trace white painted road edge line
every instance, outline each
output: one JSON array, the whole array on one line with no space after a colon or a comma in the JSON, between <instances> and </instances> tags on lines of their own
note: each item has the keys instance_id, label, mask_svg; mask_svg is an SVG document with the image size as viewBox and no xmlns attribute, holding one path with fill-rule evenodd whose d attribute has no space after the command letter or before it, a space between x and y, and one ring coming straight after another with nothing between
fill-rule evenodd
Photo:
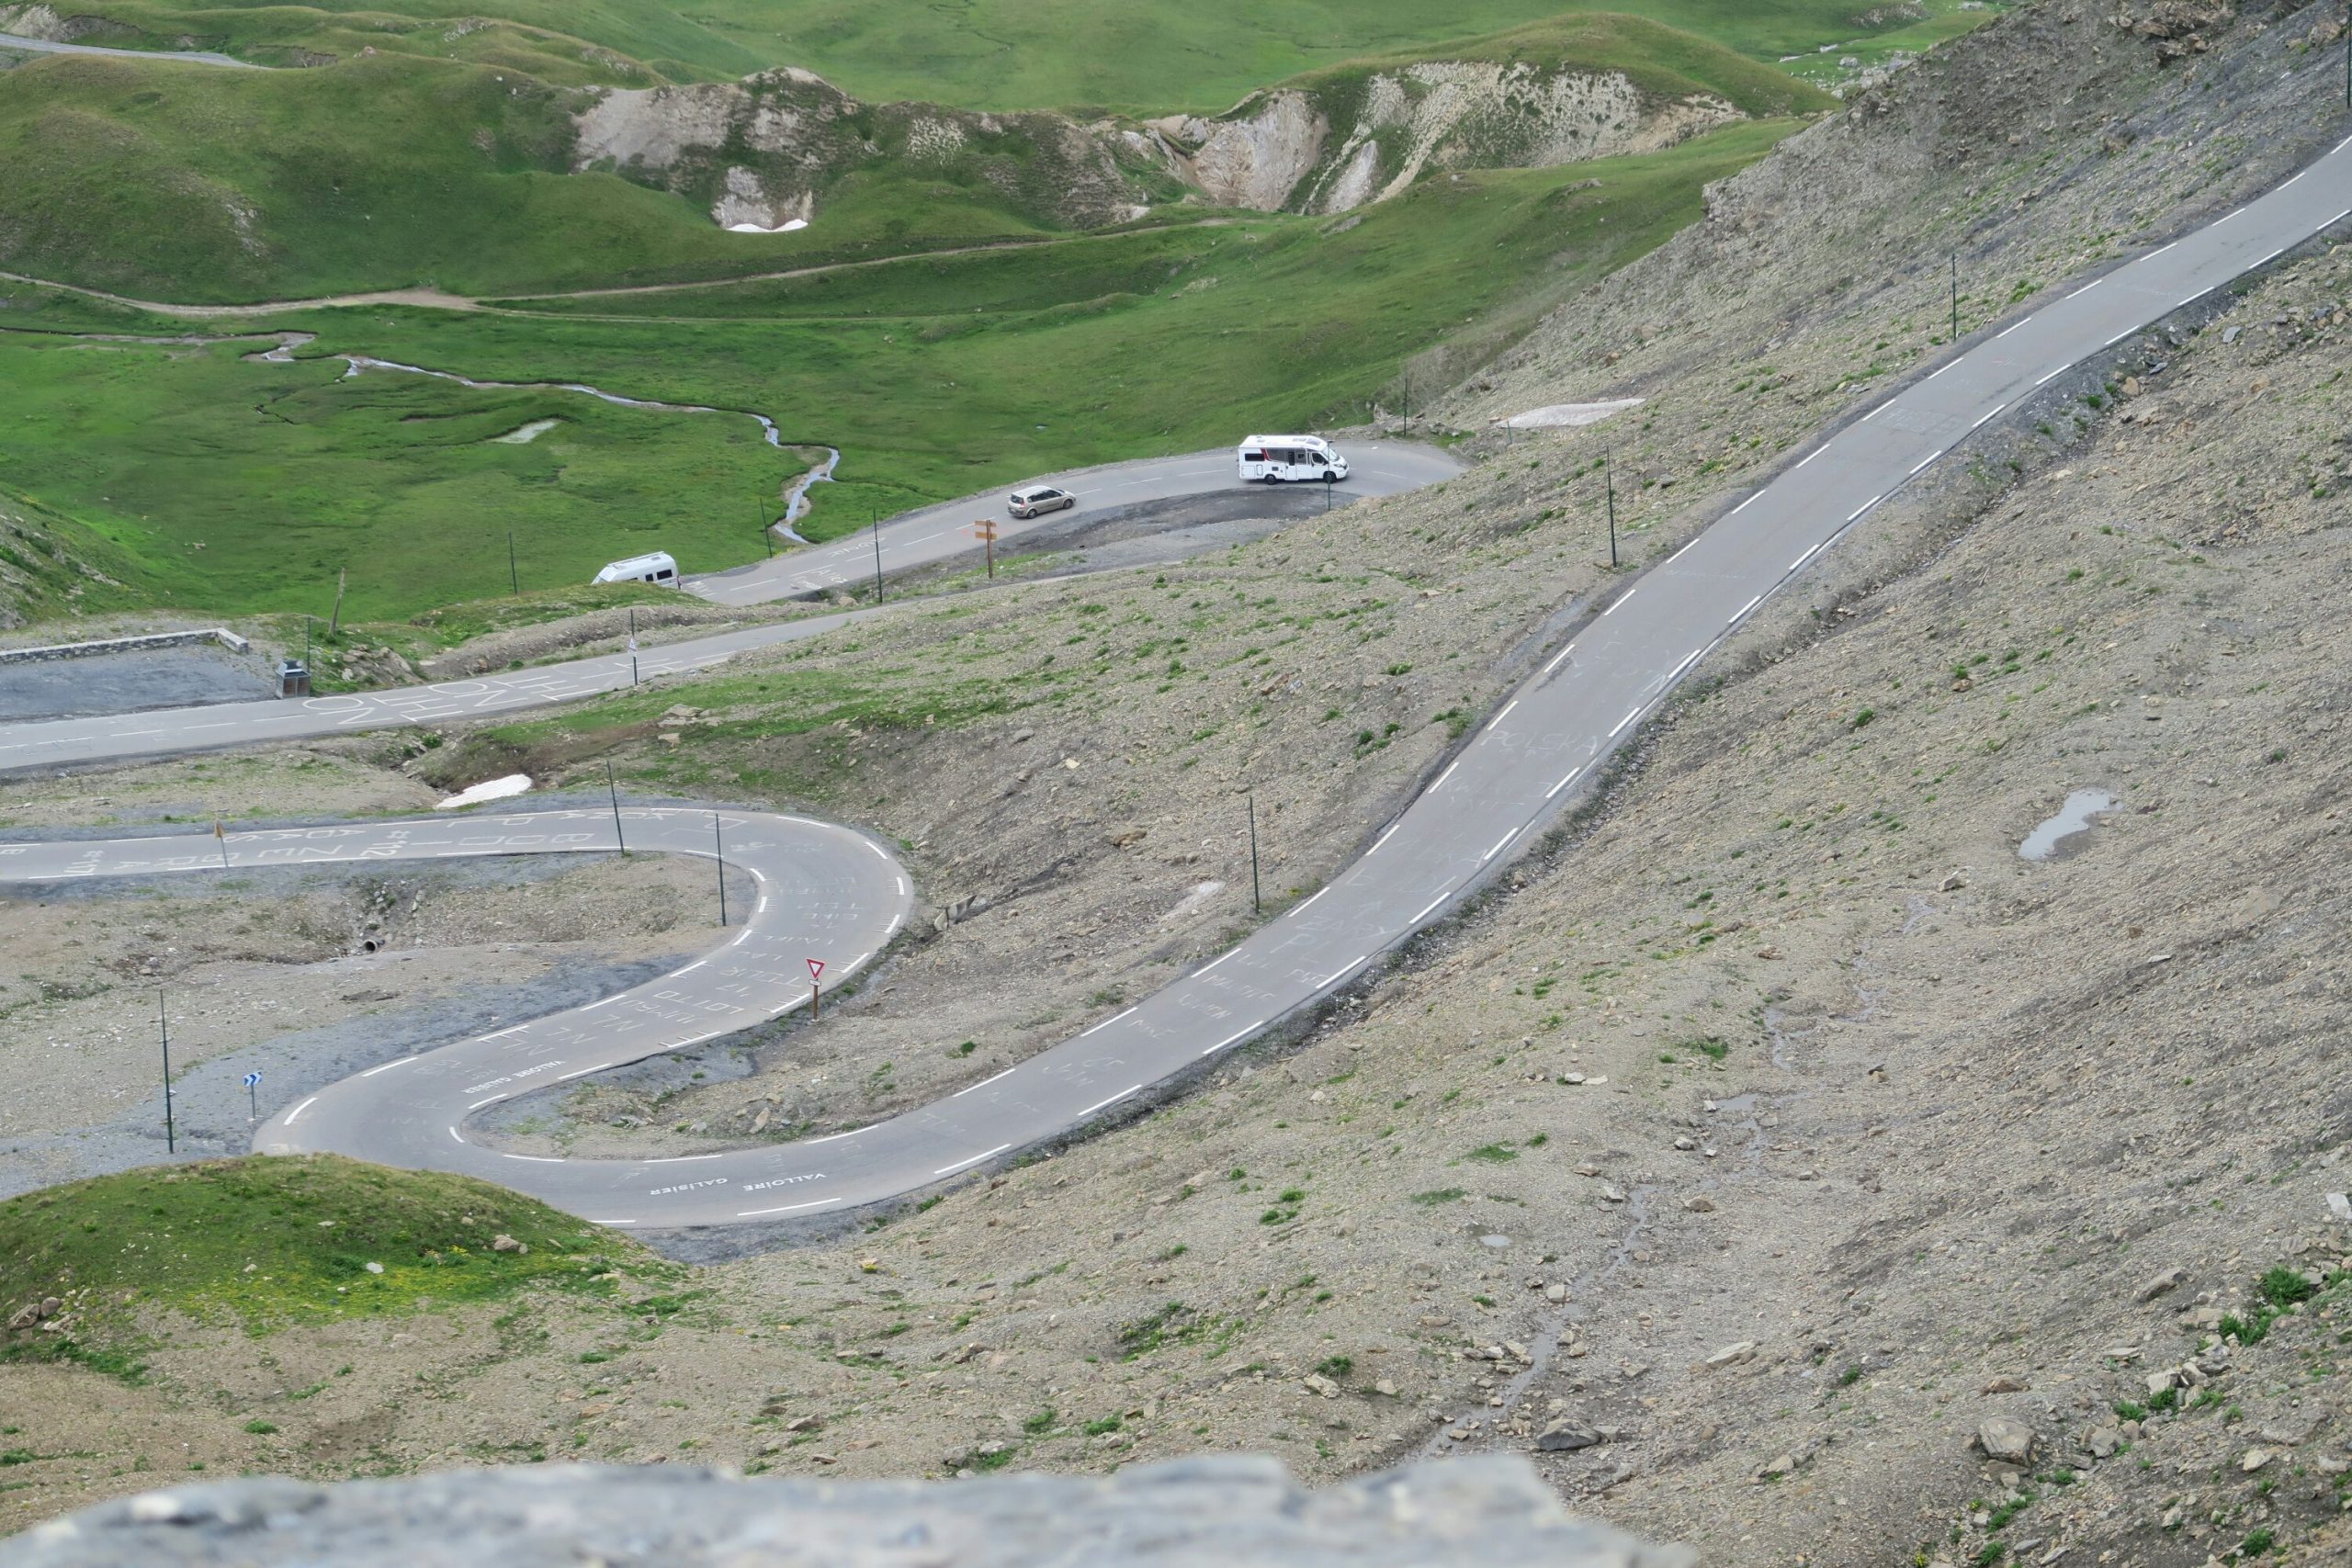
<instances>
[{"instance_id":1,"label":"white painted road edge line","mask_svg":"<svg viewBox=\"0 0 2352 1568\"><path fill-rule=\"evenodd\" d=\"M289 1125L305 1111L314 1104L320 1097L313 1095L300 1103L285 1116L285 1124Z\"/></svg>"},{"instance_id":2,"label":"white painted road edge line","mask_svg":"<svg viewBox=\"0 0 2352 1568\"><path fill-rule=\"evenodd\" d=\"M1017 1067L1008 1067L1001 1072L955 1093L949 1098L960 1098L996 1082L1016 1071Z\"/></svg>"},{"instance_id":3,"label":"white painted road edge line","mask_svg":"<svg viewBox=\"0 0 2352 1568\"><path fill-rule=\"evenodd\" d=\"M1136 1004L1082 1032L1078 1038L1085 1038L1116 1022L1136 1011L1140 1004Z\"/></svg>"},{"instance_id":4,"label":"white painted road edge line","mask_svg":"<svg viewBox=\"0 0 2352 1568\"><path fill-rule=\"evenodd\" d=\"M1139 1092L1144 1086L1139 1083L1081 1111L1079 1115L1081 1119Z\"/></svg>"},{"instance_id":5,"label":"white painted road edge line","mask_svg":"<svg viewBox=\"0 0 2352 1568\"><path fill-rule=\"evenodd\" d=\"M838 1202L842 1200L829 1198L791 1205L752 1211L738 1212L735 1217L743 1218L790 1213ZM631 1222L599 1222L608 1224Z\"/></svg>"},{"instance_id":6,"label":"white painted road edge line","mask_svg":"<svg viewBox=\"0 0 2352 1568\"><path fill-rule=\"evenodd\" d=\"M944 1176L966 1168L1003 1152L1011 1147L1011 1143L1001 1145L968 1158L934 1170L933 1177Z\"/></svg>"},{"instance_id":7,"label":"white painted road edge line","mask_svg":"<svg viewBox=\"0 0 2352 1568\"><path fill-rule=\"evenodd\" d=\"M1245 1038L1260 1026L1253 1024L1242 1029L1200 1053L1202 1056L1210 1055L1229 1046Z\"/></svg>"},{"instance_id":8,"label":"white painted road edge line","mask_svg":"<svg viewBox=\"0 0 2352 1568\"><path fill-rule=\"evenodd\" d=\"M1572 770L1548 791L1544 798L1548 801L1563 790L1581 773L1584 768L1580 765Z\"/></svg>"},{"instance_id":9,"label":"white painted road edge line","mask_svg":"<svg viewBox=\"0 0 2352 1568\"><path fill-rule=\"evenodd\" d=\"M380 1066L365 1071L358 1076L362 1077L369 1077L392 1068L406 1065L418 1059L416 1055L412 1056Z\"/></svg>"}]
</instances>

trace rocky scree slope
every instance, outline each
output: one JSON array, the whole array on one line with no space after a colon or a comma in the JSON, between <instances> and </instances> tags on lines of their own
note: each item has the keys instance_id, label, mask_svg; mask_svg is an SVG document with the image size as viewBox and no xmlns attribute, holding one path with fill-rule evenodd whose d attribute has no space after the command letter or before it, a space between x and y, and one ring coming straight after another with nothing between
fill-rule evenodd
<instances>
[{"instance_id":1,"label":"rocky scree slope","mask_svg":"<svg viewBox=\"0 0 2352 1568\"><path fill-rule=\"evenodd\" d=\"M1557 310L1510 352L1464 383L1442 414L1471 425L1544 404L1651 395L1645 418L1694 452L1709 446L1674 407L1725 400L1784 407L1791 379L1774 363L1784 346L1838 320L1859 324L1855 366L1831 393L1845 401L1901 373L1944 340L1948 264L1957 256L1962 333L1988 324L2063 276L2209 219L2275 182L2342 138L2342 79L2324 80L2343 34L2340 6L2275 0L2243 6L2046 0L2008 13L1877 86L1708 192L1705 220Z\"/></svg>"},{"instance_id":2,"label":"rocky scree slope","mask_svg":"<svg viewBox=\"0 0 2352 1568\"><path fill-rule=\"evenodd\" d=\"M1826 107L1833 100L1793 80L1688 34L1634 17L1599 14L1468 41L1449 56L1354 62L1265 89L1220 116L1170 116L1121 133L1131 150L1157 159L1212 201L1254 209L1341 213L1394 195L1428 169L1550 166L1611 155L1656 151L1731 120Z\"/></svg>"},{"instance_id":3,"label":"rocky scree slope","mask_svg":"<svg viewBox=\"0 0 2352 1568\"><path fill-rule=\"evenodd\" d=\"M1142 217L1150 200L1174 196L1170 182L1064 117L1046 113L983 115L926 104L864 105L809 72L784 67L733 83L606 89L576 115L573 169L607 168L703 202L721 227L750 224L771 229L814 218L820 193L870 167L888 164L943 186L989 192L1022 217L1056 227L1098 227Z\"/></svg>"}]
</instances>

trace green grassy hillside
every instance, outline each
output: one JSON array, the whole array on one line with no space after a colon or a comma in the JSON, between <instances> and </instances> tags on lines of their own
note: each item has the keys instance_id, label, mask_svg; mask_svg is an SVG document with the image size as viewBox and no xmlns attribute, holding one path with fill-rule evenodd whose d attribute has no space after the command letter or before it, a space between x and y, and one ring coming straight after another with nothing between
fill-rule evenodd
<instances>
[{"instance_id":1,"label":"green grassy hillside","mask_svg":"<svg viewBox=\"0 0 2352 1568\"><path fill-rule=\"evenodd\" d=\"M110 548L130 587L157 601L240 612L325 609L339 568L352 569L347 616L381 617L508 591L510 534L526 583L585 582L605 561L662 547L691 561L741 560L762 554L761 524L782 513L781 488L808 462L769 445L748 416L645 412L562 392L478 390L407 375L374 374L345 381L340 362L250 363L251 343L200 348L69 343L39 334L0 333L0 399L14 415L0 434L0 483L58 501ZM526 443L498 440L542 420L556 423Z\"/></svg>"},{"instance_id":2,"label":"green grassy hillside","mask_svg":"<svg viewBox=\"0 0 2352 1568\"><path fill-rule=\"evenodd\" d=\"M1249 426L1350 423L1377 396L1394 405L1406 362L1444 338L1498 346L1559 294L1657 244L1701 211L1702 187L1761 155L1794 121L1745 123L1650 157L1430 181L1346 222L1284 217L1073 240L1023 252L922 258L770 282L562 302L523 315L364 308L286 319L322 335L294 365L249 362L250 344L200 348L82 344L51 333L0 331L0 481L68 511L137 565L137 585L161 601L225 612L326 612L337 568L351 567L349 615L382 619L505 590L505 530L514 527L525 589L583 582L606 559L657 545L702 571L761 556L760 508L796 462L759 441L750 420L623 410L571 393L485 391L381 373L344 380L326 351L366 354L503 380L579 379L629 395L755 409L777 418L787 439L841 446L840 483L818 488L805 533L829 537L903 508L1075 464L1223 444ZM527 446L488 439L543 417L563 422Z\"/></svg>"},{"instance_id":3,"label":"green grassy hillside","mask_svg":"<svg viewBox=\"0 0 2352 1568\"><path fill-rule=\"evenodd\" d=\"M58 55L0 75L0 268L153 299L235 302L423 285L484 293L717 276L1035 232L1041 226L989 182L889 161L858 172L830 191L820 225L788 236L726 233L695 203L604 173L569 174L568 95L499 69L382 57L321 71L247 73Z\"/></svg>"},{"instance_id":4,"label":"green grassy hillside","mask_svg":"<svg viewBox=\"0 0 2352 1568\"><path fill-rule=\"evenodd\" d=\"M237 1322L254 1330L405 1311L427 1301L440 1304L491 1299L538 1283L609 1295L619 1279L666 1280L677 1271L628 1241L519 1194L468 1178L371 1166L333 1156L229 1159L139 1169L35 1191L0 1203L0 1313L55 1296L68 1322L67 1332L6 1336L0 1359L62 1354L129 1371L122 1352L136 1346L141 1314L158 1308L206 1322ZM508 1235L528 1250L495 1250L498 1236Z\"/></svg>"},{"instance_id":5,"label":"green grassy hillside","mask_svg":"<svg viewBox=\"0 0 2352 1568\"><path fill-rule=\"evenodd\" d=\"M714 0L678 9L651 0L383 0L372 5L175 6L150 0L83 0L73 10L120 20L125 30L100 41L156 45L182 34L252 59L288 60L303 49L348 57L363 47L515 66L549 80L640 83L646 71L676 80L730 78L775 63L806 66L863 98L930 100L988 109L1099 107L1123 113L1217 112L1270 82L1368 55L1413 52L1467 35L1505 31L1566 13L1629 12L1704 37L1761 61L1906 28L1893 6L1873 28L1856 19L1873 8L1847 0L1608 0L1607 4L1565 5L1559 0L1469 0L1437 7L1419 0L1195 0L1180 5L1162 0L966 0L955 6L876 6L866 0ZM1959 13L1956 0L1931 0L1936 15L1981 18L1985 12Z\"/></svg>"}]
</instances>

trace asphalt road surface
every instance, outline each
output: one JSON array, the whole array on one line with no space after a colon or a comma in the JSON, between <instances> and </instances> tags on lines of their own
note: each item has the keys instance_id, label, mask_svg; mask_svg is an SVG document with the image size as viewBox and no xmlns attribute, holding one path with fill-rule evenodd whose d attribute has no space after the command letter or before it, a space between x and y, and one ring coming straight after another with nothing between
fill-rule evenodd
<instances>
[{"instance_id":1,"label":"asphalt road surface","mask_svg":"<svg viewBox=\"0 0 2352 1568\"><path fill-rule=\"evenodd\" d=\"M722 604L752 604L873 581L877 569L874 537L861 533L726 572L688 577L686 590ZM1251 489L1238 479L1235 448L1162 457L1044 475L1024 484L1051 484L1078 497L1080 510ZM1000 546L1030 531L1065 524L1072 514L1065 510L1026 521L1012 518L1005 504L1010 487L900 514L881 530L881 571L899 571L983 549L972 525L985 518L998 524ZM1342 486L1351 494L1379 496L1418 489L1458 475L1464 466L1441 450L1411 442L1361 442L1342 445L1351 470Z\"/></svg>"},{"instance_id":2,"label":"asphalt road surface","mask_svg":"<svg viewBox=\"0 0 2352 1568\"><path fill-rule=\"evenodd\" d=\"M1333 882L1185 978L1025 1062L929 1106L854 1132L786 1145L655 1163L520 1160L466 1143L465 1113L537 1081L702 1039L787 1004L799 945L836 941L863 953L895 922L904 882L885 852L845 831L787 818L741 817L758 838L768 905L739 944L639 990L608 1026L592 1016L621 998L377 1070L278 1112L257 1137L262 1150L332 1147L380 1161L482 1173L599 1222L648 1227L752 1223L851 1209L909 1193L1085 1125L1330 993L1488 877L1574 798L1572 792L1716 644L1860 519L1976 429L2070 368L2352 212L2352 140L2281 187L2177 242L2138 255L1959 350L1947 364L1838 430L1623 592L1502 706L1419 796ZM569 846L519 841L548 831L536 816L435 824L435 840L419 825L315 829L383 855L493 853ZM95 854L155 855L154 840L119 845L8 846L0 878L71 870ZM696 852L693 813L684 813L642 846ZM194 869L214 843L181 839L153 870ZM588 812L575 815L582 841L599 832ZM822 845L784 833L842 835Z\"/></svg>"}]
</instances>

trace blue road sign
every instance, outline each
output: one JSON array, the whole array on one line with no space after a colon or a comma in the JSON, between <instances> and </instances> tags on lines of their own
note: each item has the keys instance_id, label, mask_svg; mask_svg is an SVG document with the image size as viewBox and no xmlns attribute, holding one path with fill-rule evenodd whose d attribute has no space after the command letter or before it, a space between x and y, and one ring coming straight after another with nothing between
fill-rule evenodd
<instances>
[{"instance_id":1,"label":"blue road sign","mask_svg":"<svg viewBox=\"0 0 2352 1568\"><path fill-rule=\"evenodd\" d=\"M257 1071L245 1074L243 1080L244 1086L250 1089L257 1087L262 1080L262 1074Z\"/></svg>"}]
</instances>

